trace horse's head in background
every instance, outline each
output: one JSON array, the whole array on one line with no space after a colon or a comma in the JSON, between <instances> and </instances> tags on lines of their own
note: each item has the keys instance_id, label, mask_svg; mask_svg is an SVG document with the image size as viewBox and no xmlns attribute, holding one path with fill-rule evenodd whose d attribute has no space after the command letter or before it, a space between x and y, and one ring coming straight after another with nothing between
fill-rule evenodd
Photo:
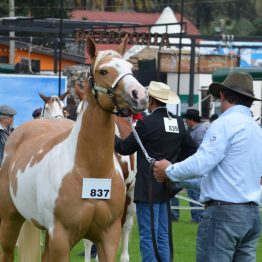
<instances>
[{"instance_id":1,"label":"horse's head in background","mask_svg":"<svg viewBox=\"0 0 262 262\"><path fill-rule=\"evenodd\" d=\"M64 105L63 101L65 98L69 93L69 91L67 91L67 92L60 96L52 95L54 96L46 96L40 93L39 94L39 95L45 103L41 114L41 118L47 118L51 119L56 118L64 118L64 114L63 111L65 106Z\"/></svg>"},{"instance_id":2,"label":"horse's head in background","mask_svg":"<svg viewBox=\"0 0 262 262\"><path fill-rule=\"evenodd\" d=\"M137 81L132 72L133 65L122 57L127 47L128 39L127 35L115 51L113 50L97 51L94 40L88 35L86 41L86 48L87 52L90 56L92 63L90 72L88 76L89 87L90 87L99 106L106 111L120 115L125 116L129 115L131 112L135 113L143 111L147 108L148 98L147 90Z\"/></svg>"}]
</instances>

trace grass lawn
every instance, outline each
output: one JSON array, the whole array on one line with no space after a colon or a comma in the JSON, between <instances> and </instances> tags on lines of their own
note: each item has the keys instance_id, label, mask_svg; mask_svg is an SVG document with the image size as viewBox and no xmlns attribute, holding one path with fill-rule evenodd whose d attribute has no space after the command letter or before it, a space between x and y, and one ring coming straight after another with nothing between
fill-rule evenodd
<instances>
[{"instance_id":1,"label":"grass lawn","mask_svg":"<svg viewBox=\"0 0 262 262\"><path fill-rule=\"evenodd\" d=\"M180 210L180 217L179 222L173 222L172 226L173 234L174 258L174 262L195 262L195 244L198 225L190 223L191 218L190 214L190 210ZM130 262L137 262L141 261L139 250L139 242L138 229L136 219L131 231L129 249L130 258ZM77 255L83 251L83 246L82 241L71 251L70 261L75 262L82 262L84 261L83 257L80 257ZM257 249L257 262L262 260L262 236ZM180 200L181 205L185 206L188 205L186 201ZM117 261L119 261L119 253L118 255Z\"/></svg>"}]
</instances>

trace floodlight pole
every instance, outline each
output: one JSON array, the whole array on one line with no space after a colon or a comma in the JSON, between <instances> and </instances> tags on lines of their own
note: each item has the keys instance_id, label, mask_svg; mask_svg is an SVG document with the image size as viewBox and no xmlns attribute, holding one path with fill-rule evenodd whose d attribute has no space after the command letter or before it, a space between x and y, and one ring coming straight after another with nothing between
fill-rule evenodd
<instances>
[{"instance_id":1,"label":"floodlight pole","mask_svg":"<svg viewBox=\"0 0 262 262\"><path fill-rule=\"evenodd\" d=\"M184 0L181 0L181 9L180 16L181 14L180 23L180 28L179 43L179 47L178 62L177 79L177 94L179 97L180 93L180 80L181 68L181 64L182 42L183 26L182 28L183 23L184 9ZM179 112L179 108L177 104L177 112Z\"/></svg>"},{"instance_id":2,"label":"floodlight pole","mask_svg":"<svg viewBox=\"0 0 262 262\"><path fill-rule=\"evenodd\" d=\"M63 0L60 0L60 23L59 40L59 79L58 96L62 95L61 94L61 82L62 60L62 52L63 36L63 31L62 33L63 29Z\"/></svg>"},{"instance_id":3,"label":"floodlight pole","mask_svg":"<svg viewBox=\"0 0 262 262\"><path fill-rule=\"evenodd\" d=\"M9 64L14 64L15 62L15 42L14 40L10 40L9 45ZM9 15L10 17L14 17L15 15L15 5L14 0L9 0ZM13 31L9 33L9 36L11 39L15 37L15 32Z\"/></svg>"}]
</instances>

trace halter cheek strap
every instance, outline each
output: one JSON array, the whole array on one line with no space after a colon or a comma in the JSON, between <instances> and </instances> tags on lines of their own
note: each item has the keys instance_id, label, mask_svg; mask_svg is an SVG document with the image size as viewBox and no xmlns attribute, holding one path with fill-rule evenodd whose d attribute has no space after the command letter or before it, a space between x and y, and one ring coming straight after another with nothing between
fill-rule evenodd
<instances>
[{"instance_id":1,"label":"halter cheek strap","mask_svg":"<svg viewBox=\"0 0 262 262\"><path fill-rule=\"evenodd\" d=\"M131 73L122 73L124 74L120 74L114 81L111 86L111 88L106 88L99 86L94 83L93 88L95 91L107 94L111 97L115 96L114 95L115 88L121 79L122 79L126 76L129 75L133 76L133 74Z\"/></svg>"},{"instance_id":2,"label":"halter cheek strap","mask_svg":"<svg viewBox=\"0 0 262 262\"><path fill-rule=\"evenodd\" d=\"M124 77L128 75L135 76L131 73L125 73L121 74L115 79L110 88L106 88L101 86L96 85L94 79L93 75L91 71L89 71L88 79L89 83L92 88L92 92L96 99L99 106L104 110L113 114L115 114L119 116L126 116L126 115L123 110L121 110L117 104L117 103L114 96L115 94L115 89L120 80L124 78ZM107 110L108 109L103 108L103 107L99 102L97 94L100 93L98 92L103 93L109 95L113 102L117 110L116 112Z\"/></svg>"}]
</instances>

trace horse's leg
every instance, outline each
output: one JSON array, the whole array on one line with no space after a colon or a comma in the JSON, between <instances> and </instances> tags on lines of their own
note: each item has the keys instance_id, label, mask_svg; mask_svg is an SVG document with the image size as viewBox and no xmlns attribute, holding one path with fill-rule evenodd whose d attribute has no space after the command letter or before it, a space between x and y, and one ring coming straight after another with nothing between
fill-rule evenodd
<instances>
[{"instance_id":1,"label":"horse's leg","mask_svg":"<svg viewBox=\"0 0 262 262\"><path fill-rule=\"evenodd\" d=\"M25 221L21 229L20 234L18 240L18 251L19 261L22 262L34 262L39 260L41 252L40 241L40 235L41 231L28 221Z\"/></svg>"},{"instance_id":2,"label":"horse's leg","mask_svg":"<svg viewBox=\"0 0 262 262\"><path fill-rule=\"evenodd\" d=\"M1 219L0 232L0 241L2 249L0 253L0 262L13 262L14 260L14 251L16 244L16 243L23 221L22 219L14 220L9 220Z\"/></svg>"},{"instance_id":3,"label":"horse's leg","mask_svg":"<svg viewBox=\"0 0 262 262\"><path fill-rule=\"evenodd\" d=\"M111 227L111 228L106 231L103 235L103 239L99 242L97 244L98 258L99 262L115 262L116 260L116 256L120 238L121 230L121 222L119 217Z\"/></svg>"},{"instance_id":4,"label":"horse's leg","mask_svg":"<svg viewBox=\"0 0 262 262\"><path fill-rule=\"evenodd\" d=\"M133 222L133 212L128 212L126 218L126 220L123 227L122 234L122 250L120 260L120 262L129 262L129 253L128 251L129 237Z\"/></svg>"},{"instance_id":5,"label":"horse's leg","mask_svg":"<svg viewBox=\"0 0 262 262\"><path fill-rule=\"evenodd\" d=\"M48 262L48 258L49 246L49 236L47 232L46 231L45 237L44 250L42 256L42 262Z\"/></svg>"},{"instance_id":6,"label":"horse's leg","mask_svg":"<svg viewBox=\"0 0 262 262\"><path fill-rule=\"evenodd\" d=\"M52 233L49 232L49 244L48 251L49 249L48 256L48 262L69 262L70 254L70 245L69 236L67 231L60 223L56 223L54 229Z\"/></svg>"},{"instance_id":7,"label":"horse's leg","mask_svg":"<svg viewBox=\"0 0 262 262\"><path fill-rule=\"evenodd\" d=\"M93 244L90 240L86 239L83 239L83 241L85 249L85 262L90 262L91 260L91 252L92 244Z\"/></svg>"}]
</instances>

